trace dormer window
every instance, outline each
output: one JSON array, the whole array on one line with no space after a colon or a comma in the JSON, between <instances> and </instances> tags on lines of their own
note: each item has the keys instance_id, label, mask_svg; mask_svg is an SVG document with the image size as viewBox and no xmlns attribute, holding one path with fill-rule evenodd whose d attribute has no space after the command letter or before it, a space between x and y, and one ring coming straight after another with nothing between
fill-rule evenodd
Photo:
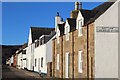
<instances>
[{"instance_id":1,"label":"dormer window","mask_svg":"<svg viewBox=\"0 0 120 80\"><path fill-rule=\"evenodd\" d=\"M82 36L82 23L83 25L82 21L83 20L78 20L78 36Z\"/></svg>"},{"instance_id":2,"label":"dormer window","mask_svg":"<svg viewBox=\"0 0 120 80\"><path fill-rule=\"evenodd\" d=\"M39 40L35 40L35 48L39 46Z\"/></svg>"},{"instance_id":3,"label":"dormer window","mask_svg":"<svg viewBox=\"0 0 120 80\"><path fill-rule=\"evenodd\" d=\"M45 38L43 34L39 39L40 40L39 44L41 45L45 43Z\"/></svg>"},{"instance_id":4,"label":"dormer window","mask_svg":"<svg viewBox=\"0 0 120 80\"><path fill-rule=\"evenodd\" d=\"M42 44L44 44L44 38L42 38Z\"/></svg>"},{"instance_id":5,"label":"dormer window","mask_svg":"<svg viewBox=\"0 0 120 80\"><path fill-rule=\"evenodd\" d=\"M70 27L66 26L66 41L70 40L69 39L69 28Z\"/></svg>"}]
</instances>

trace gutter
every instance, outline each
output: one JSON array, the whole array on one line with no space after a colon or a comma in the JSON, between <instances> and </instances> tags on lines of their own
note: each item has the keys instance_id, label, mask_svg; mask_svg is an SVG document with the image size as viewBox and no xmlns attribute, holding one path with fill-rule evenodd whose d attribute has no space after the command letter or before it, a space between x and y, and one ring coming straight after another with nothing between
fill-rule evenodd
<instances>
[{"instance_id":1,"label":"gutter","mask_svg":"<svg viewBox=\"0 0 120 80\"><path fill-rule=\"evenodd\" d=\"M72 45L73 43L72 48L72 65L73 63L72 68L73 68L72 71L72 80L74 80L74 32L72 32Z\"/></svg>"},{"instance_id":2,"label":"gutter","mask_svg":"<svg viewBox=\"0 0 120 80\"><path fill-rule=\"evenodd\" d=\"M87 24L87 79L89 80L89 39L88 41L89 37L89 28Z\"/></svg>"}]
</instances>

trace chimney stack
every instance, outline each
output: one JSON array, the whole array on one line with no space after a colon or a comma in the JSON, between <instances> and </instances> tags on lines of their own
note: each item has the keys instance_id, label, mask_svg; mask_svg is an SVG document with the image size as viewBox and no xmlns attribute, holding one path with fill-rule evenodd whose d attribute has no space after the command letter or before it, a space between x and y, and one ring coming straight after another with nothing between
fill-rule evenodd
<instances>
[{"instance_id":1,"label":"chimney stack","mask_svg":"<svg viewBox=\"0 0 120 80\"><path fill-rule=\"evenodd\" d=\"M57 25L61 22L61 18L59 14L59 12L57 12L57 15L55 17L55 32L57 28Z\"/></svg>"},{"instance_id":2,"label":"chimney stack","mask_svg":"<svg viewBox=\"0 0 120 80\"><path fill-rule=\"evenodd\" d=\"M82 2L80 2L80 11L82 8Z\"/></svg>"},{"instance_id":3,"label":"chimney stack","mask_svg":"<svg viewBox=\"0 0 120 80\"><path fill-rule=\"evenodd\" d=\"M75 10L79 10L80 9L81 11L82 7L82 2L78 3L80 2L75 2Z\"/></svg>"},{"instance_id":4,"label":"chimney stack","mask_svg":"<svg viewBox=\"0 0 120 80\"><path fill-rule=\"evenodd\" d=\"M75 10L78 10L79 8L79 2L75 2Z\"/></svg>"}]
</instances>

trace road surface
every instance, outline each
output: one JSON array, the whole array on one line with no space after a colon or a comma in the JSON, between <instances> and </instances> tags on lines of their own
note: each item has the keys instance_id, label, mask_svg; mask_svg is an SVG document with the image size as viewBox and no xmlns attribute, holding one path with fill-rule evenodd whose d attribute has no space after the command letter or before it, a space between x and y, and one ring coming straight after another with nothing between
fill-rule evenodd
<instances>
[{"instance_id":1,"label":"road surface","mask_svg":"<svg viewBox=\"0 0 120 80\"><path fill-rule=\"evenodd\" d=\"M4 65L2 67L2 80L15 80L13 79L18 80L34 80L39 79L40 80L39 74L37 73L27 71L23 70L17 69L16 68Z\"/></svg>"}]
</instances>

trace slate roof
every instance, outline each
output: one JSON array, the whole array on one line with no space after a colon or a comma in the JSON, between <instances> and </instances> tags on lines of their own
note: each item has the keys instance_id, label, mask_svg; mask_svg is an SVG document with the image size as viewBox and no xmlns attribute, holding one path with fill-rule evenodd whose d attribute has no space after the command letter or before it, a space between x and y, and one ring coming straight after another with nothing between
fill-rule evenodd
<instances>
[{"instance_id":1,"label":"slate roof","mask_svg":"<svg viewBox=\"0 0 120 80\"><path fill-rule=\"evenodd\" d=\"M102 3L102 4L98 6L91 10L94 11L92 12L97 11L96 15L87 22L88 23L95 21L98 17L104 13L114 2L106 2Z\"/></svg>"},{"instance_id":2,"label":"slate roof","mask_svg":"<svg viewBox=\"0 0 120 80\"><path fill-rule=\"evenodd\" d=\"M85 22L85 23L89 21L90 19L90 18L94 17L94 15L99 11L94 10L94 11L91 10L82 9L78 10L73 10L72 12L73 18L77 18L78 14L79 10L84 18Z\"/></svg>"},{"instance_id":3,"label":"slate roof","mask_svg":"<svg viewBox=\"0 0 120 80\"><path fill-rule=\"evenodd\" d=\"M73 18L67 18L68 22L70 26L70 32L75 30L76 28L75 29L76 25L76 19L78 15L78 12L81 11L81 13L84 18L84 23L85 25L89 23L94 21L108 9L114 2L107 2L103 3L100 5L91 10L82 9L80 10L75 10L71 11L72 15ZM64 25L66 24L58 24L60 32L61 32L60 35L63 35L64 33Z\"/></svg>"},{"instance_id":4,"label":"slate roof","mask_svg":"<svg viewBox=\"0 0 120 80\"><path fill-rule=\"evenodd\" d=\"M31 27L32 40L33 43L37 38L38 40L40 36L45 35L49 35L51 32L52 30L53 32L54 28L49 28L37 27Z\"/></svg>"},{"instance_id":5,"label":"slate roof","mask_svg":"<svg viewBox=\"0 0 120 80\"><path fill-rule=\"evenodd\" d=\"M76 28L76 19L74 18L67 18L67 20L70 26L70 32L75 30Z\"/></svg>"},{"instance_id":6,"label":"slate roof","mask_svg":"<svg viewBox=\"0 0 120 80\"><path fill-rule=\"evenodd\" d=\"M80 10L81 13L84 18L84 24L86 24L90 19L94 17L94 15L99 11L94 10L96 11L82 9L83 10Z\"/></svg>"},{"instance_id":7,"label":"slate roof","mask_svg":"<svg viewBox=\"0 0 120 80\"><path fill-rule=\"evenodd\" d=\"M81 10L73 10L72 13L74 14L72 14L74 18L77 18L78 14L79 11L80 11L83 17L84 17L85 23L86 24L90 22L93 22L95 20L107 10L114 2L105 2L100 5L91 10L81 9Z\"/></svg>"},{"instance_id":8,"label":"slate roof","mask_svg":"<svg viewBox=\"0 0 120 80\"><path fill-rule=\"evenodd\" d=\"M75 30L76 28L76 19L74 18L67 18L68 23L70 26L70 32ZM60 36L64 35L64 29L65 23L61 24L58 24L58 27L60 31Z\"/></svg>"},{"instance_id":9,"label":"slate roof","mask_svg":"<svg viewBox=\"0 0 120 80\"><path fill-rule=\"evenodd\" d=\"M72 16L71 14L72 18L77 18L79 10L75 10L71 11Z\"/></svg>"},{"instance_id":10,"label":"slate roof","mask_svg":"<svg viewBox=\"0 0 120 80\"><path fill-rule=\"evenodd\" d=\"M58 24L58 27L60 31L60 35L63 35L64 34L64 30L65 22L62 24Z\"/></svg>"}]
</instances>

